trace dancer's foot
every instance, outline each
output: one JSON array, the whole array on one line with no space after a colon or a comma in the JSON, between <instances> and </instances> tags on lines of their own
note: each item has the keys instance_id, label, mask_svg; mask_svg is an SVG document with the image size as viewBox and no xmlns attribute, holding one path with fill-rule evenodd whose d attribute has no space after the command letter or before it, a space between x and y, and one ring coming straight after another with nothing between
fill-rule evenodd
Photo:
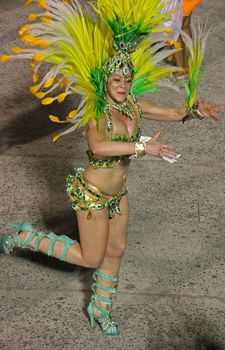
<instances>
[{"instance_id":1,"label":"dancer's foot","mask_svg":"<svg viewBox=\"0 0 225 350\"><path fill-rule=\"evenodd\" d=\"M35 252L41 252L49 256L58 258L62 261L65 261L67 254L69 249L74 245L75 241L64 235L58 236L51 232L47 234L41 231L36 230L29 224L24 223L20 224L10 224L10 226L17 229L16 233L10 236L6 236L2 238L0 245L3 252L10 255L14 248L25 248L33 250Z\"/></svg>"},{"instance_id":2,"label":"dancer's foot","mask_svg":"<svg viewBox=\"0 0 225 350\"><path fill-rule=\"evenodd\" d=\"M87 310L88 315L91 328L94 328L94 323L96 320L99 324L102 330L105 335L116 336L120 333L118 326L112 319L109 311L107 311L94 301L92 300L89 304Z\"/></svg>"},{"instance_id":3,"label":"dancer's foot","mask_svg":"<svg viewBox=\"0 0 225 350\"><path fill-rule=\"evenodd\" d=\"M119 280L117 275L107 275L103 274L100 270L96 270L93 276L95 282L92 287L94 293L91 298L91 300L88 306L87 311L91 328L93 328L96 320L101 327L102 330L105 335L115 336L119 334L119 330L118 326L112 319L111 315L112 303L111 296L116 293L116 289ZM109 281L116 285L113 287L109 287L108 284ZM107 296L99 295L101 291L101 295L105 292Z\"/></svg>"},{"instance_id":4,"label":"dancer's foot","mask_svg":"<svg viewBox=\"0 0 225 350\"><path fill-rule=\"evenodd\" d=\"M17 247L22 248L28 248L29 246L30 241L32 240L35 235L37 231L33 229L33 228L30 224L24 223L20 223L22 224L10 224L10 226L17 229L18 230L15 234L8 236L3 236L2 240L1 241L1 248L4 253L9 254L13 251L13 249ZM28 238L30 237L31 239Z\"/></svg>"}]
</instances>

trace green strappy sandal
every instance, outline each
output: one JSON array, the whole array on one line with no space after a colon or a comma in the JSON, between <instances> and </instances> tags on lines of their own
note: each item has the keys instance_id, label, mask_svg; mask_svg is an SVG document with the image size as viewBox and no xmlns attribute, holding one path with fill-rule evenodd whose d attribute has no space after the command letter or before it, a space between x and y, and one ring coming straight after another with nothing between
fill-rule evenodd
<instances>
[{"instance_id":1,"label":"green strappy sandal","mask_svg":"<svg viewBox=\"0 0 225 350\"><path fill-rule=\"evenodd\" d=\"M22 223L18 224L9 224L9 226L17 229L16 233L10 236L4 236L0 243L2 251L6 254L10 254L14 248L24 248L31 249L30 244L34 238L36 238L34 246L35 247L31 250L38 253L39 249L39 245L43 238L49 238L49 244L48 251L47 255L52 257L53 255L54 246L57 241L64 243L64 247L61 254L60 259L61 261L65 261L67 253L69 249L76 241L71 239L68 237L63 235L59 236L51 232L47 234L41 231L35 230L30 224L26 223ZM26 239L22 241L19 235L20 231L28 232Z\"/></svg>"},{"instance_id":2,"label":"green strappy sandal","mask_svg":"<svg viewBox=\"0 0 225 350\"><path fill-rule=\"evenodd\" d=\"M8 255L13 252L13 249L17 247L20 248L29 248L29 245L33 238L34 238L37 231L28 223L22 223L18 224L9 224L8 226L15 228L18 231L14 234L9 236L4 236L1 240L1 248L4 253ZM26 241L22 241L19 235L21 231L27 232L31 232L30 233L25 240Z\"/></svg>"},{"instance_id":3,"label":"green strappy sandal","mask_svg":"<svg viewBox=\"0 0 225 350\"><path fill-rule=\"evenodd\" d=\"M100 325L102 330L105 335L116 336L119 334L119 330L118 326L111 318L112 300L105 297L101 296L96 293L96 288L100 289L100 290L109 292L115 295L117 291L117 287L118 285L119 279L118 275L106 275L99 270L96 270L94 274L93 273L93 278L95 282L92 286L92 289L94 293L91 298L91 300L88 306L87 311L91 328L93 328L96 320ZM98 277L102 278L102 279L107 281L111 281L115 283L115 287L113 288L108 287L104 286L98 281ZM108 310L102 308L98 301L108 305ZM97 317L94 313L97 311L101 315Z\"/></svg>"}]
</instances>

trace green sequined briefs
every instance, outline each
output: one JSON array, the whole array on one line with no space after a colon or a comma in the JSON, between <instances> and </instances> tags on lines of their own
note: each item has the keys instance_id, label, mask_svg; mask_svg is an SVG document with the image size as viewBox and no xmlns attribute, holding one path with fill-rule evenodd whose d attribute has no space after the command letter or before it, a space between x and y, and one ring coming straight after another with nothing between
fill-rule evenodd
<instances>
[{"instance_id":1,"label":"green sequined briefs","mask_svg":"<svg viewBox=\"0 0 225 350\"><path fill-rule=\"evenodd\" d=\"M117 195L113 196L108 194L101 191L95 186L89 183L83 176L84 168L75 169L75 175L68 175L66 178L66 187L67 193L72 203L72 208L76 211L81 211L88 210L87 219L92 219L92 210L100 210L105 208L109 208L109 219L113 218L116 213L121 215L120 202L123 196L127 195L127 190L125 184Z\"/></svg>"}]
</instances>

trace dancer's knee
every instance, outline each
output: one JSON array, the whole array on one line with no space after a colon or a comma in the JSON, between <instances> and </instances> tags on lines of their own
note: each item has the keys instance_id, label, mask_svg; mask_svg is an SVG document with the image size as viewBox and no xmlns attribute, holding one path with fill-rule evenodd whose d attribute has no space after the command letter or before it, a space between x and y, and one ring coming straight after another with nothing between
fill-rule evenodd
<instances>
[{"instance_id":1,"label":"dancer's knee","mask_svg":"<svg viewBox=\"0 0 225 350\"><path fill-rule=\"evenodd\" d=\"M97 268L102 264L104 257L102 256L96 256L92 257L88 256L86 257L84 257L86 263L88 267L93 268Z\"/></svg>"},{"instance_id":2,"label":"dancer's knee","mask_svg":"<svg viewBox=\"0 0 225 350\"><path fill-rule=\"evenodd\" d=\"M118 241L118 244L109 246L107 248L106 254L108 257L117 258L121 258L124 254L126 250L127 245L126 242L121 242L119 243Z\"/></svg>"}]
</instances>

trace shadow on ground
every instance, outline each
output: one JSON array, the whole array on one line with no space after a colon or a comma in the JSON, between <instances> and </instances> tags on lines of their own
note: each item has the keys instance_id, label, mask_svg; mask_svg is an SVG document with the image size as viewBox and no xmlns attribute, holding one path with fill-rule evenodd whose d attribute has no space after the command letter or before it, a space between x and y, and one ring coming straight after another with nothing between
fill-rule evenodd
<instances>
[{"instance_id":1,"label":"shadow on ground","mask_svg":"<svg viewBox=\"0 0 225 350\"><path fill-rule=\"evenodd\" d=\"M58 115L63 117L66 116L69 111L80 103L78 98L69 99L69 96L66 104L60 105L56 103L47 107L41 105L36 109L31 110L19 114L4 127L0 130L0 154L2 154L13 146L24 145L49 135L56 134L67 128L69 124L57 124L50 121L48 117L49 114ZM21 99L23 98L21 95Z\"/></svg>"}]
</instances>

